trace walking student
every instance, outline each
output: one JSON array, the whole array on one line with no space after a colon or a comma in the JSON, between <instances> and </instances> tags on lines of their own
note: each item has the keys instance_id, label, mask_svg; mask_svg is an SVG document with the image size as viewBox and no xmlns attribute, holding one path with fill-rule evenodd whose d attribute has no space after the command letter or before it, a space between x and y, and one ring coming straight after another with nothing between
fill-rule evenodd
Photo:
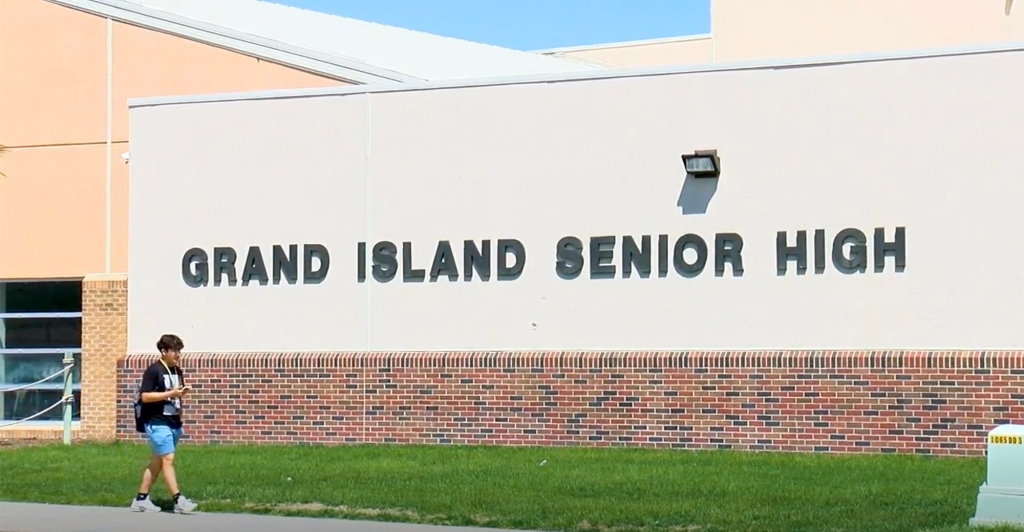
<instances>
[{"instance_id":1,"label":"walking student","mask_svg":"<svg viewBox=\"0 0 1024 532\"><path fill-rule=\"evenodd\" d=\"M144 472L138 494L129 507L135 512L162 511L150 499L149 492L156 478L163 472L165 482L173 497L175 513L190 513L198 506L180 493L173 464L177 444L182 433L181 399L190 389L185 383L179 364L180 356L184 344L178 336L171 334L162 335L156 345L161 358L147 368L142 377L137 400L136 427L147 435L152 452L148 466Z\"/></svg>"}]
</instances>

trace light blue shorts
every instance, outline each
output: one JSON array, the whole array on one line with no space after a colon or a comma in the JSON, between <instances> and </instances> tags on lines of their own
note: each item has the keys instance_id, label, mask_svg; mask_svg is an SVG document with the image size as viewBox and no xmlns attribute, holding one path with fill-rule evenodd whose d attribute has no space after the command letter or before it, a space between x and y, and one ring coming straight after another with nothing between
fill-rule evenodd
<instances>
[{"instance_id":1,"label":"light blue shorts","mask_svg":"<svg viewBox=\"0 0 1024 532\"><path fill-rule=\"evenodd\" d=\"M175 452L175 450L182 433L181 429L175 429L163 424L153 424L147 423L145 426L146 433L153 453L158 456L164 456Z\"/></svg>"}]
</instances>

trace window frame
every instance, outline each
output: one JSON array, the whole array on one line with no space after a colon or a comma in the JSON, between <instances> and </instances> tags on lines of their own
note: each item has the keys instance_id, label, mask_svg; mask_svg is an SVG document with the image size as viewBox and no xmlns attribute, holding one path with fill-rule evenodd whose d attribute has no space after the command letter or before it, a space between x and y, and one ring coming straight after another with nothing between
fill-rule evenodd
<instances>
[{"instance_id":1,"label":"window frame","mask_svg":"<svg viewBox=\"0 0 1024 532\"><path fill-rule=\"evenodd\" d=\"M63 355L69 352L75 356L76 362L71 371L78 369L80 376L82 367L81 354L81 335L77 346L65 346L34 348L14 348L0 347L0 355ZM48 311L33 312L24 310L16 312L0 312L0 320L15 319L21 320L44 319L82 319L83 314L82 310L58 312ZM4 417L4 412L0 410L0 425L15 424L0 428L0 431L62 426L63 420L38 420L20 421L16 418L8 419ZM0 279L0 290L5 290L9 284L43 283L53 284L70 282L79 284L79 299L82 295L82 278L74 279L48 279L28 280ZM63 377L57 377L25 389L27 391L63 391ZM17 384L0 382L0 393L3 399L1 403L11 400L9 390L22 387L25 383ZM82 386L80 378L78 383L72 383L72 393L81 397ZM71 421L73 426L79 426L81 414L80 403L77 408L79 416Z\"/></svg>"}]
</instances>

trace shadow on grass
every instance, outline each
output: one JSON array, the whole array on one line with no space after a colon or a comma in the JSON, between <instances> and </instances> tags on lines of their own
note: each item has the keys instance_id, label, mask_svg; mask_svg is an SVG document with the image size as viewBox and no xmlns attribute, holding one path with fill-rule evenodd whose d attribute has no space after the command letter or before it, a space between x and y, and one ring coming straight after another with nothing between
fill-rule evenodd
<instances>
[{"instance_id":1,"label":"shadow on grass","mask_svg":"<svg viewBox=\"0 0 1024 532\"><path fill-rule=\"evenodd\" d=\"M298 517L313 517L347 519L352 520L456 526L471 526L501 528L500 519L483 515L472 515L453 518L443 514L424 514L405 509L389 508L361 508L342 505L328 505L320 503L296 503L264 504L244 503L240 505L233 501L204 501L202 511L230 513L244 512L253 514Z\"/></svg>"}]
</instances>

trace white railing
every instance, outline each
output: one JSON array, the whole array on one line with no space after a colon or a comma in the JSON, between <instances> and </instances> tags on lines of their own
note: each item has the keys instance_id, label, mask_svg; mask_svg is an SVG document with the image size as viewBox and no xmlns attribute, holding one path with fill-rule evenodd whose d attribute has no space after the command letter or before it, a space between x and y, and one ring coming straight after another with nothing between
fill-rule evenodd
<instances>
[{"instance_id":1,"label":"white railing","mask_svg":"<svg viewBox=\"0 0 1024 532\"><path fill-rule=\"evenodd\" d=\"M61 400L31 416L16 421L0 424L0 429L30 421L51 411L63 404L63 443L69 446L71 442L73 405L74 401L72 379L72 372L75 362L73 352L65 352L62 362L63 368L57 372L36 382L15 387L1 389L0 393L19 391L32 388L57 377L63 375L63 391Z\"/></svg>"}]
</instances>

